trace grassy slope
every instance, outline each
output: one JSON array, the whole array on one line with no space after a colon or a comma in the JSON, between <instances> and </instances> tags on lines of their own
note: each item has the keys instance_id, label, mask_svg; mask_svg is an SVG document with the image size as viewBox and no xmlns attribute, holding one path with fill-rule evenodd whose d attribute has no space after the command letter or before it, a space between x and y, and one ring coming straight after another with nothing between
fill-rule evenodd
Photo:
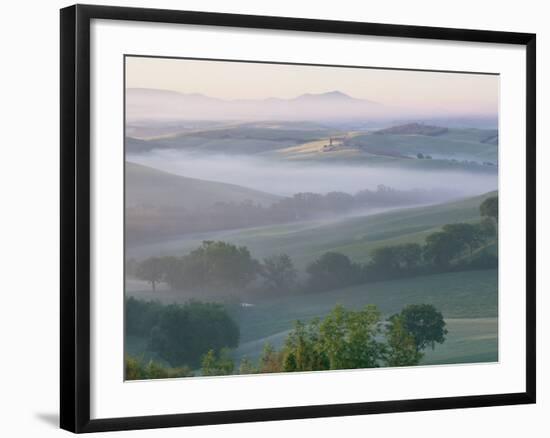
<instances>
[{"instance_id":1,"label":"grassy slope","mask_svg":"<svg viewBox=\"0 0 550 438\"><path fill-rule=\"evenodd\" d=\"M157 207L166 207L173 210L179 207L191 210L197 208L207 207L217 202L239 202L250 200L267 206L280 198L277 196L240 186L179 176L134 163L126 162L126 206L141 205L151 205Z\"/></svg>"},{"instance_id":2,"label":"grassy slope","mask_svg":"<svg viewBox=\"0 0 550 438\"><path fill-rule=\"evenodd\" d=\"M497 161L498 146L481 142L497 132L493 130L463 129L451 129L446 134L435 136L413 135L365 135L354 137L352 143L367 151L379 152L384 151L410 156L414 156L418 153L428 154L438 158L442 157L449 158L475 160L486 160Z\"/></svg>"},{"instance_id":3,"label":"grassy slope","mask_svg":"<svg viewBox=\"0 0 550 438\"><path fill-rule=\"evenodd\" d=\"M446 342L426 354L424 363L441 363L496 360L497 342L498 272L494 270L486 270L443 274L362 285L313 295L305 295L257 303L255 307L240 309L238 318L241 326L241 344L235 352L235 358L248 357L255 360L260 354L266 341L277 347L281 346L295 319L305 320L325 315L338 303L350 309L357 309L369 304L376 304L385 315L390 315L401 310L406 304L425 303L432 304L442 312L448 325L449 334Z\"/></svg>"},{"instance_id":4,"label":"grassy slope","mask_svg":"<svg viewBox=\"0 0 550 438\"><path fill-rule=\"evenodd\" d=\"M278 349L281 345L296 319L305 321L326 315L337 303L351 309L358 309L368 304L375 304L386 316L398 312L407 304L423 303L432 304L443 313L449 332L446 342L442 345L437 345L434 351L428 350L423 362L427 364L497 361L498 334L498 270L484 270L442 274L361 285L322 293L258 300L253 306L233 311L241 329L240 347L232 353L237 362L244 356L254 360L258 358L265 343L269 342ZM147 351L145 340L130 337L127 341L127 352L148 359L159 359L153 352ZM168 293L164 302L185 302L186 298ZM143 292L135 295L142 299L152 299L159 296Z\"/></svg>"},{"instance_id":5,"label":"grassy slope","mask_svg":"<svg viewBox=\"0 0 550 438\"><path fill-rule=\"evenodd\" d=\"M463 363L486 362L494 362L498 360L498 318L477 318L473 319L465 318L463 319L450 319L446 320L448 332L446 341L442 345L437 345L433 351L429 349L425 352L425 356L421 363L428 364Z\"/></svg>"},{"instance_id":6,"label":"grassy slope","mask_svg":"<svg viewBox=\"0 0 550 438\"><path fill-rule=\"evenodd\" d=\"M399 311L405 304L430 303L442 311L449 325L450 332L446 343L427 353L424 363L448 363L497 360L497 335L498 271L492 270L443 274L369 284L312 295L304 295L257 301L254 307L241 309L238 316L241 329L241 345L234 355L237 360L244 356L256 358L267 340L279 346L295 320L322 316L338 303L350 308L359 308L367 304L376 304L386 315ZM368 259L370 250L377 246L400 242L421 241L429 233L446 223L479 220L479 203L492 193L482 196L441 205L394 211L366 217L352 218L331 222L313 222L266 227L222 233L210 233L206 236L170 242L159 247L151 245L141 248L150 256L151 251L160 253L187 252L204 238L221 239L249 246L255 258L284 251L292 256L300 268L326 250L341 251L362 262ZM165 301L184 301L188 298L166 291ZM133 293L144 299L153 298L151 292ZM140 346L139 342L133 340L128 346ZM138 352L140 347L134 347L132 351Z\"/></svg>"},{"instance_id":7,"label":"grassy slope","mask_svg":"<svg viewBox=\"0 0 550 438\"><path fill-rule=\"evenodd\" d=\"M131 138L127 138L128 151L139 151L155 149L178 149L196 152L218 152L240 154L253 154L285 148L330 135L334 131L318 127L303 127L297 124L266 126L256 126L249 124L245 124L238 126L207 129L190 133L177 134L169 136L155 138L150 140L139 140Z\"/></svg>"},{"instance_id":8,"label":"grassy slope","mask_svg":"<svg viewBox=\"0 0 550 438\"><path fill-rule=\"evenodd\" d=\"M462 162L466 160L481 163L487 161L495 163L498 161L498 145L481 142L497 132L496 130L465 128L463 129L450 129L447 133L437 136L413 135L384 135L352 133L345 146L337 147L329 151L323 148L328 142L327 138L273 151L264 151L264 155L273 159L296 161L331 162L338 161L362 165L393 167L416 170L453 171L468 171L482 173L496 173L496 167ZM433 156L432 160L411 158L419 153Z\"/></svg>"},{"instance_id":9,"label":"grassy slope","mask_svg":"<svg viewBox=\"0 0 550 438\"><path fill-rule=\"evenodd\" d=\"M282 123L278 124L246 124L230 127L218 127L146 140L127 138L128 152L146 151L157 148L164 149L178 149L196 153L223 153L252 155L259 154L270 159L297 161L303 160L316 162L333 161L376 166L384 166L423 170L439 170L487 172L496 172L493 167L450 161L451 159L474 161L480 163L486 161L497 162L498 146L481 142L497 131L491 130L468 128L460 129L450 129L447 133L437 136L411 135L377 135L348 132L353 138L346 145L327 152L323 148L328 142L328 136L339 135L337 131L319 126L302 126L298 124ZM434 156L432 160L407 159L399 156L415 157L418 152Z\"/></svg>"},{"instance_id":10,"label":"grassy slope","mask_svg":"<svg viewBox=\"0 0 550 438\"><path fill-rule=\"evenodd\" d=\"M273 334L290 328L294 320L299 319L305 320L326 314L338 303L350 308L360 308L368 304L376 304L384 314L389 315L400 311L404 305L423 303L432 304L442 312L445 318L470 318L493 317L497 316L497 270L482 270L441 274L359 285L343 289L320 293L301 295L263 301L259 301L256 306L242 309L239 313L242 327L242 341L245 342Z\"/></svg>"},{"instance_id":11,"label":"grassy slope","mask_svg":"<svg viewBox=\"0 0 550 438\"><path fill-rule=\"evenodd\" d=\"M347 148L342 150L336 150L332 152L320 153L295 154L283 156L283 153L276 156L271 153L269 158L274 158L295 163L302 162L321 164L330 162L331 164L338 163L349 165L364 166L379 168L395 169L417 171L428 171L441 172L445 171L454 172L468 172L478 174L496 174L498 169L496 166L488 166L459 161L453 161L446 159L421 159L397 158L373 154L364 151L360 151L356 148ZM487 160L484 158L479 158L479 162Z\"/></svg>"},{"instance_id":12,"label":"grassy slope","mask_svg":"<svg viewBox=\"0 0 550 438\"><path fill-rule=\"evenodd\" d=\"M491 194L485 195L455 202L433 206L397 210L375 215L347 218L330 221L317 221L260 227L240 230L218 232L189 236L159 243L128 248L128 256L141 258L153 255L172 254L185 254L199 245L202 240L222 240L249 247L254 257L261 258L275 254L286 253L292 257L297 267L301 269L324 252L331 250L339 251L359 262L368 261L372 248L403 242L422 242L426 235L447 223L479 220L479 204Z\"/></svg>"},{"instance_id":13,"label":"grassy slope","mask_svg":"<svg viewBox=\"0 0 550 438\"><path fill-rule=\"evenodd\" d=\"M247 356L255 359L260 353L265 342L269 341L275 346L280 346L295 319L306 320L325 315L338 303L350 309L357 309L369 304L376 304L385 315L390 315L399 311L407 304L423 303L432 304L442 312L448 324L449 334L446 343L427 353L426 361L433 362L456 361L462 357L465 362L478 355L495 358L497 345L496 328L498 301L498 270L484 270L444 274L368 284L312 295L303 295L257 302L256 306L242 309L239 316L241 331L241 344L235 353L236 358Z\"/></svg>"}]
</instances>

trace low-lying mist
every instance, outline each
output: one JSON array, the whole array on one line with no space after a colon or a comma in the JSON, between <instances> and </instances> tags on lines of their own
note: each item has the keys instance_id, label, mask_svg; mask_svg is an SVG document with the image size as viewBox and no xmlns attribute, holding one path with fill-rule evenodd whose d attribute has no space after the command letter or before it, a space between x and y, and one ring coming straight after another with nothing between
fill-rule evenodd
<instances>
[{"instance_id":1,"label":"low-lying mist","mask_svg":"<svg viewBox=\"0 0 550 438\"><path fill-rule=\"evenodd\" d=\"M171 173L187 177L238 185L281 196L289 196L301 192L311 192L323 194L334 191L340 191L352 194L365 189L375 189L379 184L401 190L436 190L442 192L448 191L452 197L477 195L498 189L498 180L497 173L483 173L459 171L411 170L394 166L388 167L341 163L321 163L309 161L291 162L255 157L189 153L171 150L156 150L142 154L127 154L126 160Z\"/></svg>"}]
</instances>

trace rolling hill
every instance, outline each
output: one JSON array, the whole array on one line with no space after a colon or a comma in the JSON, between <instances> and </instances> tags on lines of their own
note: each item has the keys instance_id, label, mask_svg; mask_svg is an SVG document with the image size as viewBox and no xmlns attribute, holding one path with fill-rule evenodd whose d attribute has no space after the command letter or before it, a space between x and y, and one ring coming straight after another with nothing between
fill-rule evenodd
<instances>
[{"instance_id":1,"label":"rolling hill","mask_svg":"<svg viewBox=\"0 0 550 438\"><path fill-rule=\"evenodd\" d=\"M418 124L410 124L394 127L372 133L352 137L347 143L348 146L357 148L361 151L378 155L398 156L412 158L416 158L417 154L429 155L434 159L454 159L459 161L468 160L483 162L487 161L496 164L498 160L498 146L496 142L497 130L467 128L461 129L450 129Z\"/></svg>"},{"instance_id":2,"label":"rolling hill","mask_svg":"<svg viewBox=\"0 0 550 438\"><path fill-rule=\"evenodd\" d=\"M130 162L126 162L125 184L126 188L126 206L145 205L150 205L158 207L182 208L190 210L209 206L219 202L234 202L238 203L247 200L267 206L281 198L278 196L236 185L185 177L165 172Z\"/></svg>"},{"instance_id":3,"label":"rolling hill","mask_svg":"<svg viewBox=\"0 0 550 438\"><path fill-rule=\"evenodd\" d=\"M180 228L186 225L185 221L202 210L207 209L218 203L227 202L241 203L247 201L257 204L267 206L280 199L278 196L235 185L179 176L127 161L125 165L125 191L126 235L129 242L142 239L156 239L161 237L181 233ZM200 218L195 217L195 220L200 222Z\"/></svg>"},{"instance_id":4,"label":"rolling hill","mask_svg":"<svg viewBox=\"0 0 550 438\"><path fill-rule=\"evenodd\" d=\"M205 153L243 154L250 155L285 148L332 135L336 131L321 127L301 129L287 124L282 126L270 124L266 125L243 124L241 125L220 127L173 134L145 140L127 137L126 144L128 153L138 153L150 151L156 149L172 149L188 152Z\"/></svg>"},{"instance_id":5,"label":"rolling hill","mask_svg":"<svg viewBox=\"0 0 550 438\"><path fill-rule=\"evenodd\" d=\"M205 128L145 139L126 137L127 153L141 153L157 149L171 149L197 153L217 153L243 155L263 154L264 158L299 160L329 160L350 158L373 164L391 164L397 161L404 165L429 168L434 166L433 162L443 160L456 161L455 167L463 161L485 162L498 163L498 131L487 129L463 128L442 128L416 124L403 125L372 132L346 132L321 126L300 127L290 124L262 123L264 124L243 124ZM430 156L432 160L416 160L419 153ZM334 140L333 146L329 146L331 136Z\"/></svg>"},{"instance_id":6,"label":"rolling hill","mask_svg":"<svg viewBox=\"0 0 550 438\"><path fill-rule=\"evenodd\" d=\"M375 304L386 317L398 312L406 305L424 303L433 305L441 311L449 326L449 335L447 345L437 346L434 352L428 352L429 361L442 362L447 358L473 354L475 344L471 342L454 352L449 347L452 343L456 349L460 340L463 344L467 337L475 336L485 345L487 340L492 345L488 352L495 353L497 348L496 342L498 307L498 270L493 270L474 271L442 274L367 284L315 294L258 300L254 306L241 309L238 316L241 332L241 343L234 356L254 358L258 357L265 342L271 342L276 348L280 346L295 320L308 321L315 317L323 317L338 303L349 309L359 309L368 304Z\"/></svg>"},{"instance_id":7,"label":"rolling hill","mask_svg":"<svg viewBox=\"0 0 550 438\"><path fill-rule=\"evenodd\" d=\"M339 161L346 160L376 166L398 166L413 169L461 170L495 172L498 164L498 131L489 129L461 128L448 128L417 124L407 124L370 132L351 132L341 137L330 147L328 138L323 138L298 145L278 149L269 156L280 159L311 161Z\"/></svg>"},{"instance_id":8,"label":"rolling hill","mask_svg":"<svg viewBox=\"0 0 550 438\"><path fill-rule=\"evenodd\" d=\"M140 259L156 255L185 254L201 244L201 240L221 240L248 247L254 257L259 259L275 254L285 253L291 256L297 267L301 269L326 251L337 251L347 255L357 262L367 262L370 258L370 253L375 247L408 242L423 242L427 234L431 233L447 223L476 221L480 219L479 206L482 201L497 192L492 192L484 195L442 204L415 208L397 209L377 214L324 220L318 220L224 231L192 234L179 238L130 246L126 249L128 256Z\"/></svg>"},{"instance_id":9,"label":"rolling hill","mask_svg":"<svg viewBox=\"0 0 550 438\"><path fill-rule=\"evenodd\" d=\"M436 346L435 350L427 349L423 364L489 362L498 360L498 270L481 270L431 275L405 279L366 284L314 294L252 299L252 306L232 310L239 324L241 333L240 345L232 354L238 364L241 358L246 357L256 362L266 342L280 349L295 320L308 321L315 317L323 317L338 303L349 309L359 309L368 304L375 304L386 317L401 310L407 304L432 304L443 313L449 331L445 344ZM160 295L147 291L129 293L139 299L160 299L163 303L184 302L189 298L170 291ZM147 350L145 340L131 339L132 354L141 354Z\"/></svg>"},{"instance_id":10,"label":"rolling hill","mask_svg":"<svg viewBox=\"0 0 550 438\"><path fill-rule=\"evenodd\" d=\"M337 303L351 309L358 309L367 304L376 304L386 316L399 311L407 304L431 303L442 312L448 325L449 333L444 344L426 352L423 364L490 362L498 360L498 269L446 273L365 284L313 294L298 294L291 296L249 296L245 299L253 305L245 307L234 306L232 311L241 328L241 343L233 355L238 364L243 356L256 361L266 341L279 348L296 319L305 321L326 315ZM184 254L195 248L204 239L222 240L248 247L256 259L275 254L286 253L291 256L298 269L303 270L305 266L326 251L336 251L349 255L354 261L367 262L373 248L399 243L424 241L426 235L440 228L443 224L457 222L471 222L479 220L479 205L486 198L496 194L492 192L484 195L438 205L395 210L367 216L342 218L328 221L315 221L213 233L207 233L127 248L127 256L141 258L153 255ZM158 299L166 303L187 301L192 296L169 290L153 294L145 283L142 289L127 289L126 293L141 299ZM142 352L146 348L143 340L132 339L132 352Z\"/></svg>"}]
</instances>

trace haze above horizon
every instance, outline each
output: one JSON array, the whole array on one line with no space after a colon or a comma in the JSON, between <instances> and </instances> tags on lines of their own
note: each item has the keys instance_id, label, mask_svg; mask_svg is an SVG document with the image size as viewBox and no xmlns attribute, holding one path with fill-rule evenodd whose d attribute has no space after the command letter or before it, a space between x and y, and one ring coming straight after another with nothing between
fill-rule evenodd
<instances>
[{"instance_id":1,"label":"haze above horizon","mask_svg":"<svg viewBox=\"0 0 550 438\"><path fill-rule=\"evenodd\" d=\"M498 115L499 87L499 77L494 75L446 72L435 72L348 67L325 67L306 65L296 65L160 58L126 57L126 87L170 91L186 94L197 94L221 100L288 100L318 95L355 99L425 114L493 116Z\"/></svg>"}]
</instances>

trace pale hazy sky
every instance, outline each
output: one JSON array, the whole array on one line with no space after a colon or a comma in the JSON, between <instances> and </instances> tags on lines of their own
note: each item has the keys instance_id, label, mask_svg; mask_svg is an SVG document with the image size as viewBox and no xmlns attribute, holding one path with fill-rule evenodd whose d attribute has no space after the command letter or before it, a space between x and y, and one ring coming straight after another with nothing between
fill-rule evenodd
<instances>
[{"instance_id":1,"label":"pale hazy sky","mask_svg":"<svg viewBox=\"0 0 550 438\"><path fill-rule=\"evenodd\" d=\"M290 98L306 93L320 93L337 90L356 98L367 99L385 104L434 110L443 110L464 113L496 115L498 111L499 76L491 75L425 72L355 68L323 67L192 60L126 57L126 87L131 88L151 88L177 91L184 93L199 93L223 99L254 99L271 97Z\"/></svg>"}]
</instances>

